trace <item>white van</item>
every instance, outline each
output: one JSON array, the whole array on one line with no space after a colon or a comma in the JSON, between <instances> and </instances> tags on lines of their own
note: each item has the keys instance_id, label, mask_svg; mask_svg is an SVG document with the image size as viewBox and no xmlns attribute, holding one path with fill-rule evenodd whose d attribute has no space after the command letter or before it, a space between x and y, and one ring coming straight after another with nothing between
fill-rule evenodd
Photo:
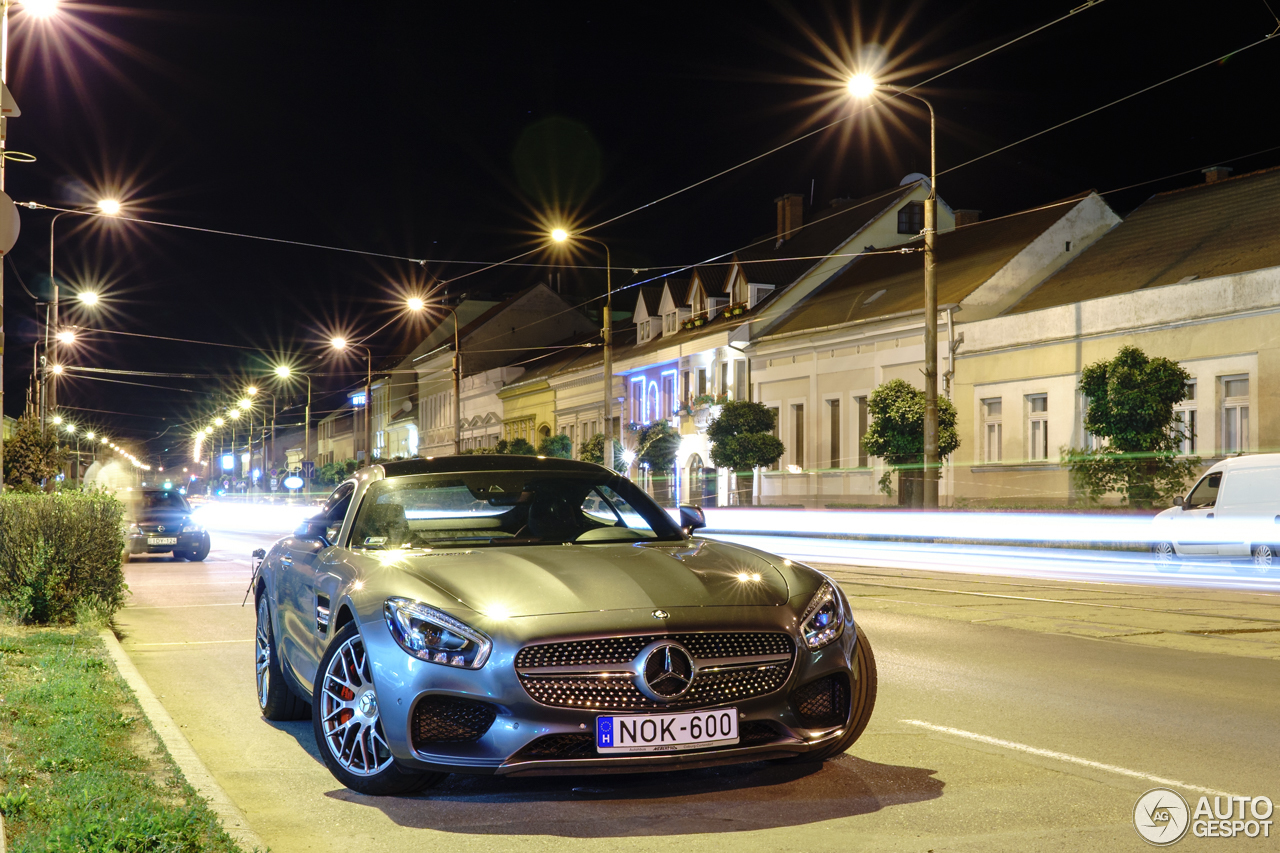
<instances>
[{"instance_id":1,"label":"white van","mask_svg":"<svg viewBox=\"0 0 1280 853\"><path fill-rule=\"evenodd\" d=\"M1175 572L1181 560L1213 560L1238 562L1253 572L1280 570L1280 454L1259 454L1225 459L1213 465L1185 496L1175 498L1175 506L1156 515L1157 534L1151 549L1158 569Z\"/></svg>"}]
</instances>

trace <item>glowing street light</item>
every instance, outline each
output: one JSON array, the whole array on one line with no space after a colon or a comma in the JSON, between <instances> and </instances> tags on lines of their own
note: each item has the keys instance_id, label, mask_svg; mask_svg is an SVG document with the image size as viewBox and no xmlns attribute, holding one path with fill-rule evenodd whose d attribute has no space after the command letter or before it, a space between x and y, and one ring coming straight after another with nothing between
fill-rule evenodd
<instances>
[{"instance_id":1,"label":"glowing street light","mask_svg":"<svg viewBox=\"0 0 1280 853\"><path fill-rule=\"evenodd\" d=\"M24 0L22 7L25 12L33 17L42 18L47 18L57 13L60 4L58 0Z\"/></svg>"},{"instance_id":2,"label":"glowing street light","mask_svg":"<svg viewBox=\"0 0 1280 853\"><path fill-rule=\"evenodd\" d=\"M60 364L54 364L50 369L53 374L58 375L62 375L64 372L64 367Z\"/></svg>"},{"instance_id":3,"label":"glowing street light","mask_svg":"<svg viewBox=\"0 0 1280 853\"><path fill-rule=\"evenodd\" d=\"M219 427L223 426L225 422L222 417L217 417L214 421L215 426Z\"/></svg>"},{"instance_id":4,"label":"glowing street light","mask_svg":"<svg viewBox=\"0 0 1280 853\"><path fill-rule=\"evenodd\" d=\"M330 343L333 348L337 350L344 350L347 346L347 340L342 337L335 337L331 339Z\"/></svg>"},{"instance_id":5,"label":"glowing street light","mask_svg":"<svg viewBox=\"0 0 1280 853\"><path fill-rule=\"evenodd\" d=\"M121 203L117 200L108 198L97 201L97 205L102 214L111 216L118 215L121 211Z\"/></svg>"},{"instance_id":6,"label":"glowing street light","mask_svg":"<svg viewBox=\"0 0 1280 853\"><path fill-rule=\"evenodd\" d=\"M280 365L274 368L274 371L277 376L283 379L289 378L292 374L292 369L287 365Z\"/></svg>"},{"instance_id":7,"label":"glowing street light","mask_svg":"<svg viewBox=\"0 0 1280 853\"><path fill-rule=\"evenodd\" d=\"M923 505L926 509L938 507L939 476L937 382L937 302L936 261L937 211L936 116L932 104L924 98L896 86L884 85L885 89L921 102L928 108L930 121L930 171L928 193L924 203L924 283L925 297L924 362L925 407L923 428L924 436L924 462ZM848 90L854 97L869 98L880 85L866 74L853 75L847 83Z\"/></svg>"},{"instance_id":8,"label":"glowing street light","mask_svg":"<svg viewBox=\"0 0 1280 853\"><path fill-rule=\"evenodd\" d=\"M87 306L94 306L100 301L100 295L93 291L82 291L77 296L82 303Z\"/></svg>"},{"instance_id":9,"label":"glowing street light","mask_svg":"<svg viewBox=\"0 0 1280 853\"><path fill-rule=\"evenodd\" d=\"M64 329L57 332L55 336L60 343L69 344L73 344L76 340L76 336L73 330L68 329Z\"/></svg>"},{"instance_id":10,"label":"glowing street light","mask_svg":"<svg viewBox=\"0 0 1280 853\"><path fill-rule=\"evenodd\" d=\"M59 416L54 416L50 421L55 425L62 425L63 419Z\"/></svg>"},{"instance_id":11,"label":"glowing street light","mask_svg":"<svg viewBox=\"0 0 1280 853\"><path fill-rule=\"evenodd\" d=\"M232 420L237 420L241 414L241 410L237 408L233 408L228 410L228 417Z\"/></svg>"},{"instance_id":12,"label":"glowing street light","mask_svg":"<svg viewBox=\"0 0 1280 853\"><path fill-rule=\"evenodd\" d=\"M408 310L416 312L422 311L426 306L425 301L419 297L411 297L406 300L406 306Z\"/></svg>"},{"instance_id":13,"label":"glowing street light","mask_svg":"<svg viewBox=\"0 0 1280 853\"><path fill-rule=\"evenodd\" d=\"M252 400L248 398L240 399L238 406L240 410L247 412L252 406Z\"/></svg>"},{"instance_id":14,"label":"glowing street light","mask_svg":"<svg viewBox=\"0 0 1280 853\"><path fill-rule=\"evenodd\" d=\"M613 392L611 308L612 293L611 278L611 256L609 246L601 240L580 235L572 235L576 239L598 244L604 249L606 258L606 300L603 307L602 328L603 360L603 415L605 446L612 447L613 435L612 419L613 415ZM557 243L565 243L572 236L563 228L555 228L550 233L550 238ZM606 453L605 467L613 468L612 454Z\"/></svg>"},{"instance_id":15,"label":"glowing street light","mask_svg":"<svg viewBox=\"0 0 1280 853\"><path fill-rule=\"evenodd\" d=\"M246 388L246 394L251 397L255 396L258 392L258 388L254 386L250 386Z\"/></svg>"}]
</instances>

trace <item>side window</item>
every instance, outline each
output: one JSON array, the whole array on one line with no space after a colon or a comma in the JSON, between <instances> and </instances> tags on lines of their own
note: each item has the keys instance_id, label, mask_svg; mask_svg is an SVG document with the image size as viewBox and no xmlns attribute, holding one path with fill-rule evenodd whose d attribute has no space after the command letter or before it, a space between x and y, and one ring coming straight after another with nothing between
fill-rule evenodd
<instances>
[{"instance_id":1,"label":"side window","mask_svg":"<svg viewBox=\"0 0 1280 853\"><path fill-rule=\"evenodd\" d=\"M355 484L349 482L341 485L334 491L326 501L319 514L331 522L333 526L340 526L350 503L351 497L355 489Z\"/></svg>"},{"instance_id":2,"label":"side window","mask_svg":"<svg viewBox=\"0 0 1280 853\"><path fill-rule=\"evenodd\" d=\"M1188 509L1211 507L1215 505L1222 479L1222 472L1214 472L1202 479L1193 489L1184 505Z\"/></svg>"}]
</instances>

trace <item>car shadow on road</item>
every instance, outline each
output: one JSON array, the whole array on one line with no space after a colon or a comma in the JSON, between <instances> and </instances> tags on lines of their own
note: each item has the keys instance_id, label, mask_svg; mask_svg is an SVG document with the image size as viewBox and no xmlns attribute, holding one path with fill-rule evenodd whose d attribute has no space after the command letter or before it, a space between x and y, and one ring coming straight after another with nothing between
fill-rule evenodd
<instances>
[{"instance_id":1,"label":"car shadow on road","mask_svg":"<svg viewBox=\"0 0 1280 853\"><path fill-rule=\"evenodd\" d=\"M393 822L406 827L470 834L546 835L587 838L698 834L782 828L871 813L889 807L940 798L945 784L933 776L936 770L881 764L846 755L820 766L752 764L678 772L608 776L515 778L451 775L439 786L411 798L374 798L343 789L328 792L330 798L381 809Z\"/></svg>"}]
</instances>

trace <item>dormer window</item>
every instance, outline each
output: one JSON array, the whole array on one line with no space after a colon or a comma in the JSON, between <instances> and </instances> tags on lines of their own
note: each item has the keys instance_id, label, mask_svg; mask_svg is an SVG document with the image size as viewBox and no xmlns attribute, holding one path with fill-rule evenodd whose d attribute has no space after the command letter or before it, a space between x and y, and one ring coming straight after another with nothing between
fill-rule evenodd
<instances>
[{"instance_id":1,"label":"dormer window","mask_svg":"<svg viewBox=\"0 0 1280 853\"><path fill-rule=\"evenodd\" d=\"M898 234L919 235L924 229L924 206L922 201L911 201L898 210Z\"/></svg>"}]
</instances>

